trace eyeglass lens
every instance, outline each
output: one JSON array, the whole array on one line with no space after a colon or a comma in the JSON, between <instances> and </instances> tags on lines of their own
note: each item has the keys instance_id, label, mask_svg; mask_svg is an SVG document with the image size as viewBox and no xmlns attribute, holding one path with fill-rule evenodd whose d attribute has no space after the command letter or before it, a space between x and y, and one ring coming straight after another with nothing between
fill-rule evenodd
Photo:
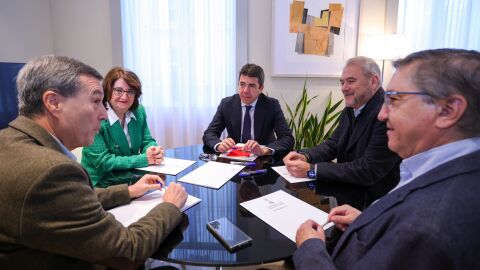
<instances>
[{"instance_id":1,"label":"eyeglass lens","mask_svg":"<svg viewBox=\"0 0 480 270\"><path fill-rule=\"evenodd\" d=\"M135 96L135 91L130 89L128 90L124 90L120 88L114 88L113 90L115 95L120 96L122 96L125 92L127 95L127 96L131 97Z\"/></svg>"}]
</instances>

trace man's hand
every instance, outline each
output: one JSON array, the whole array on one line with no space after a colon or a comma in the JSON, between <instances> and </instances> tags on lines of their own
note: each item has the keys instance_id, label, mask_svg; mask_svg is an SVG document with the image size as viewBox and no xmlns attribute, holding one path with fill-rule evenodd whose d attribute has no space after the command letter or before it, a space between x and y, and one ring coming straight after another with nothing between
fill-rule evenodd
<instances>
[{"instance_id":1,"label":"man's hand","mask_svg":"<svg viewBox=\"0 0 480 270\"><path fill-rule=\"evenodd\" d=\"M307 172L310 168L310 164L306 162L306 157L303 155L295 152L291 152L286 156L285 156L283 160L287 170L292 176L299 177L305 177L307 176Z\"/></svg>"},{"instance_id":2,"label":"man's hand","mask_svg":"<svg viewBox=\"0 0 480 270\"><path fill-rule=\"evenodd\" d=\"M221 141L219 145L217 147L216 151L219 152L223 153L226 152L235 146L236 142L231 138L225 138L225 139Z\"/></svg>"},{"instance_id":3,"label":"man's hand","mask_svg":"<svg viewBox=\"0 0 480 270\"><path fill-rule=\"evenodd\" d=\"M134 184L128 187L130 198L136 198L141 196L145 194L147 191L152 190L158 190L162 188L165 184L164 180L159 176L150 174L146 174L141 178Z\"/></svg>"},{"instance_id":4,"label":"man's hand","mask_svg":"<svg viewBox=\"0 0 480 270\"><path fill-rule=\"evenodd\" d=\"M160 164L164 161L164 151L162 147L160 146L152 146L148 148L147 149L146 153L148 162L149 165Z\"/></svg>"},{"instance_id":5,"label":"man's hand","mask_svg":"<svg viewBox=\"0 0 480 270\"><path fill-rule=\"evenodd\" d=\"M266 147L262 147L259 143L253 140L248 140L243 148L244 150L249 151L254 154L258 156L270 155L271 154L271 150L270 149Z\"/></svg>"},{"instance_id":6,"label":"man's hand","mask_svg":"<svg viewBox=\"0 0 480 270\"><path fill-rule=\"evenodd\" d=\"M185 189L181 184L171 182L165 192L163 196L163 202L168 202L174 204L180 211L184 205L187 199L188 195Z\"/></svg>"},{"instance_id":7,"label":"man's hand","mask_svg":"<svg viewBox=\"0 0 480 270\"><path fill-rule=\"evenodd\" d=\"M316 222L312 220L308 220L301 224L300 226L297 230L296 235L296 243L297 247L299 247L307 240L312 238L316 238L320 239L325 242L325 233L321 225L320 225Z\"/></svg>"},{"instance_id":8,"label":"man's hand","mask_svg":"<svg viewBox=\"0 0 480 270\"><path fill-rule=\"evenodd\" d=\"M348 227L361 213L361 211L357 210L357 209L345 204L344 205L333 208L330 212L327 219L335 223L336 227L343 231L345 231Z\"/></svg>"},{"instance_id":9,"label":"man's hand","mask_svg":"<svg viewBox=\"0 0 480 270\"><path fill-rule=\"evenodd\" d=\"M283 158L284 163L287 163L287 161L300 160L306 162L307 162L307 158L303 155L296 152L292 151Z\"/></svg>"}]
</instances>

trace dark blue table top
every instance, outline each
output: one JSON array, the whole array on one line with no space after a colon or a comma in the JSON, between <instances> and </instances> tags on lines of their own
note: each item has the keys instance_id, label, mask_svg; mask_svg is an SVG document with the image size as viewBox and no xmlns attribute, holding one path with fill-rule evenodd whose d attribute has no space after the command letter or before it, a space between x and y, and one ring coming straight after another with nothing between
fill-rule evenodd
<instances>
[{"instance_id":1,"label":"dark blue table top","mask_svg":"<svg viewBox=\"0 0 480 270\"><path fill-rule=\"evenodd\" d=\"M188 193L201 199L200 203L185 211L184 221L162 244L152 258L177 263L192 265L219 266L233 266L261 264L286 259L291 257L296 248L295 243L258 218L241 207L239 203L265 195L278 190L282 190L325 211L329 211L329 200L320 191L316 193L312 186L308 187L306 183L296 184L290 184L270 168L276 166L282 165L281 157L261 157L256 160L257 164L255 169L265 168L268 170L266 174L243 178L235 176L218 190L189 184L183 183ZM208 222L225 216L253 239L252 245L232 253L222 246L206 228ZM178 179L204 164L205 162L198 159L203 150L201 145L166 149L166 157L194 160L198 162L176 176L165 176L167 184ZM323 191L326 195L343 195L349 198L358 193L355 188L336 186L332 187L324 186ZM226 163L227 160L218 159Z\"/></svg>"}]
</instances>

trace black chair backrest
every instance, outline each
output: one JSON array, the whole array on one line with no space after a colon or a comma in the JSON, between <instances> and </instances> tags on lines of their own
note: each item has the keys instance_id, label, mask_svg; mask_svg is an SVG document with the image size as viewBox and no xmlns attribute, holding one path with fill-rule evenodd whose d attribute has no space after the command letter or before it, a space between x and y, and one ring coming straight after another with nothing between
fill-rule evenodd
<instances>
[{"instance_id":1,"label":"black chair backrest","mask_svg":"<svg viewBox=\"0 0 480 270\"><path fill-rule=\"evenodd\" d=\"M22 63L4 63L0 62L0 129L7 127L9 122L16 118L18 115L18 108L17 91L15 82L17 74L24 64Z\"/></svg>"}]
</instances>

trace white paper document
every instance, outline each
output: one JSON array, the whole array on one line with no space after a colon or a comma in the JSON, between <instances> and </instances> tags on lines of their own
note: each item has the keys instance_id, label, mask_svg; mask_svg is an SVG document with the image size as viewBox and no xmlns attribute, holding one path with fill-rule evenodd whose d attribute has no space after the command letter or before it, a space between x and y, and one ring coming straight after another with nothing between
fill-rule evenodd
<instances>
[{"instance_id":1,"label":"white paper document","mask_svg":"<svg viewBox=\"0 0 480 270\"><path fill-rule=\"evenodd\" d=\"M193 171L179 179L178 181L202 186L207 187L218 189L243 169L246 166L210 161Z\"/></svg>"},{"instance_id":2,"label":"white paper document","mask_svg":"<svg viewBox=\"0 0 480 270\"><path fill-rule=\"evenodd\" d=\"M270 167L275 171L281 176L291 183L298 183L302 182L313 181L313 179L308 178L304 178L296 177L292 176L287 170L286 166L278 166L274 167Z\"/></svg>"},{"instance_id":3,"label":"white paper document","mask_svg":"<svg viewBox=\"0 0 480 270\"><path fill-rule=\"evenodd\" d=\"M244 161L254 161L258 156L252 153L250 153L250 156L231 156L227 155L229 154L231 150L230 150L225 153L220 154L219 157L233 160ZM243 148L245 144L243 143L238 143L234 146L238 148ZM262 145L261 146L262 148Z\"/></svg>"},{"instance_id":4,"label":"white paper document","mask_svg":"<svg viewBox=\"0 0 480 270\"><path fill-rule=\"evenodd\" d=\"M154 191L134 200L129 204L120 206L107 211L114 215L116 219L120 222L126 227L143 217L152 209L157 205L163 202L163 196L164 192L164 188L162 191L158 190ZM193 196L189 195L186 202L184 206L181 210L182 212L193 206L201 201L200 199Z\"/></svg>"},{"instance_id":5,"label":"white paper document","mask_svg":"<svg viewBox=\"0 0 480 270\"><path fill-rule=\"evenodd\" d=\"M145 167L140 168L136 168L136 169L158 173L172 175L176 175L187 168L194 164L197 161L186 160L182 159L170 158L165 157L163 162L161 163L163 164L156 165L152 165Z\"/></svg>"},{"instance_id":6,"label":"white paper document","mask_svg":"<svg viewBox=\"0 0 480 270\"><path fill-rule=\"evenodd\" d=\"M292 196L281 190L275 192L240 204L240 205L290 239L295 242L296 231L301 224L307 220L311 219L322 225L328 220L328 214L321 210ZM326 229L334 224L329 224L330 225L323 228Z\"/></svg>"}]
</instances>

